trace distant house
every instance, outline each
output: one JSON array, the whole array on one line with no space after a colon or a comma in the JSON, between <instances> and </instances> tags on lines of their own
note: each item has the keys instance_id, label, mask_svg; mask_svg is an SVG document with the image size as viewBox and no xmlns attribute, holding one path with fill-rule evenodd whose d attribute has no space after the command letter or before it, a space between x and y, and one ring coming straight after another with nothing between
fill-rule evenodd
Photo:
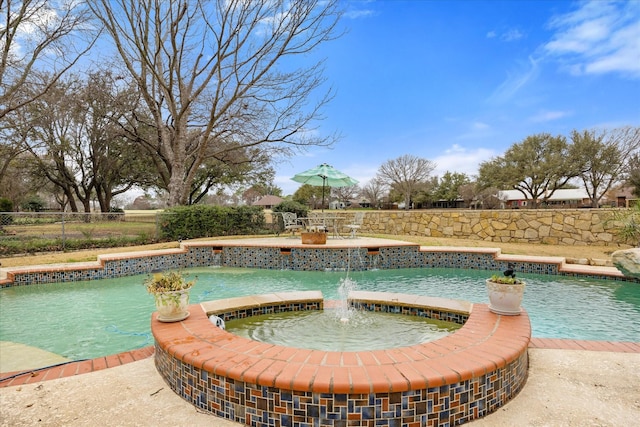
<instances>
[{"instance_id":1,"label":"distant house","mask_svg":"<svg viewBox=\"0 0 640 427\"><path fill-rule=\"evenodd\" d=\"M633 187L627 186L621 186L611 190L608 194L608 198L611 202L611 205L615 207L630 207L637 203L638 199L633 193Z\"/></svg>"},{"instance_id":2,"label":"distant house","mask_svg":"<svg viewBox=\"0 0 640 427\"><path fill-rule=\"evenodd\" d=\"M337 200L333 200L328 203L328 208L331 209L345 209L346 205L345 203Z\"/></svg>"},{"instance_id":3,"label":"distant house","mask_svg":"<svg viewBox=\"0 0 640 427\"><path fill-rule=\"evenodd\" d=\"M351 199L345 202L337 201L339 200L334 200L329 203L329 209L347 209L362 208L366 208L370 207L370 203L367 199L364 198L360 199Z\"/></svg>"},{"instance_id":4,"label":"distant house","mask_svg":"<svg viewBox=\"0 0 640 427\"><path fill-rule=\"evenodd\" d=\"M364 198L358 199L351 199L348 204L348 207L353 208L369 208L371 207L371 203L368 199L363 197Z\"/></svg>"},{"instance_id":5,"label":"distant house","mask_svg":"<svg viewBox=\"0 0 640 427\"><path fill-rule=\"evenodd\" d=\"M271 195L267 195L262 197L253 203L253 206L263 206L265 210L266 209L271 209L275 206L281 203L284 199L281 198L277 196Z\"/></svg>"},{"instance_id":6,"label":"distant house","mask_svg":"<svg viewBox=\"0 0 640 427\"><path fill-rule=\"evenodd\" d=\"M590 199L585 189L558 189L547 199L542 207L557 207L568 208L585 207L590 206ZM498 196L502 203L504 208L510 208L514 209L521 208L529 208L533 207L533 200L525 198L522 192L515 190L504 190L499 192ZM540 201L545 198L541 196Z\"/></svg>"}]
</instances>

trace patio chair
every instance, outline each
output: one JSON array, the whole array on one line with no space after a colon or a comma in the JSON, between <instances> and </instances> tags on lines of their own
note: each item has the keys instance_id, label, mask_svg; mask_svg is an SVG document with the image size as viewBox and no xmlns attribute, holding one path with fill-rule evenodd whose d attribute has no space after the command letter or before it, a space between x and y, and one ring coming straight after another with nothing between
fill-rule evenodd
<instances>
[{"instance_id":1,"label":"patio chair","mask_svg":"<svg viewBox=\"0 0 640 427\"><path fill-rule=\"evenodd\" d=\"M349 229L351 233L349 238L355 239L357 230L360 229L364 218L364 212L360 211L355 213L354 218L352 222L348 224L345 224L344 227L345 228Z\"/></svg>"},{"instance_id":2,"label":"patio chair","mask_svg":"<svg viewBox=\"0 0 640 427\"><path fill-rule=\"evenodd\" d=\"M327 232L327 228L324 216L324 214L314 213L310 213L307 219L308 223L307 224L307 230L311 232Z\"/></svg>"},{"instance_id":3,"label":"patio chair","mask_svg":"<svg viewBox=\"0 0 640 427\"><path fill-rule=\"evenodd\" d=\"M283 212L282 215L284 226L285 231L291 231L291 238L295 237L296 230L300 230L304 229L304 226L297 217L297 214L294 212Z\"/></svg>"}]
</instances>

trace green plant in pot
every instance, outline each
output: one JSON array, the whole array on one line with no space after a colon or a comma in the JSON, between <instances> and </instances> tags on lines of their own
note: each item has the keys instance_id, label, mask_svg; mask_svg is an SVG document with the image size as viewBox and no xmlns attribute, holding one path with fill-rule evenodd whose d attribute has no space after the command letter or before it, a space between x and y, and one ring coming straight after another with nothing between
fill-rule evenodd
<instances>
[{"instance_id":1,"label":"green plant in pot","mask_svg":"<svg viewBox=\"0 0 640 427\"><path fill-rule=\"evenodd\" d=\"M189 315L187 309L189 302L189 291L195 283L195 280L188 281L183 274L177 271L169 271L167 272L155 273L144 281L144 283L148 292L153 295L158 313L158 320L164 322L174 322L186 319Z\"/></svg>"},{"instance_id":2,"label":"green plant in pot","mask_svg":"<svg viewBox=\"0 0 640 427\"><path fill-rule=\"evenodd\" d=\"M490 278L486 280L486 284L490 303L489 308L493 313L504 315L519 315L521 311L520 305L522 301L526 285L522 279L516 278L513 264L508 264L508 269L501 274L495 274Z\"/></svg>"}]
</instances>

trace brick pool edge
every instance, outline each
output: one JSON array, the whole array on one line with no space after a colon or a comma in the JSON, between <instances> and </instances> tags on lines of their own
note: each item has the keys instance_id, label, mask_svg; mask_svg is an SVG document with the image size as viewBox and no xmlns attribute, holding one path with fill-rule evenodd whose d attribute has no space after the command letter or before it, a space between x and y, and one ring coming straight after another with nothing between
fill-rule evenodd
<instances>
[{"instance_id":1,"label":"brick pool edge","mask_svg":"<svg viewBox=\"0 0 640 427\"><path fill-rule=\"evenodd\" d=\"M243 297L213 301L190 306L190 317L179 323L159 323L154 312L151 326L155 341L155 361L158 371L174 392L203 411L247 425L270 426L318 425L331 427L350 426L436 426L461 424L491 413L513 398L526 383L528 363L527 349L531 334L530 321L525 311L519 316L502 316L491 313L485 304L471 304L452 300L394 293L356 292L349 295L350 303L376 310L405 314L468 317L460 329L447 337L414 346L373 351L337 352L291 348L248 340L215 327L208 319L209 314L218 314L227 318L280 311L321 310L325 304L319 290Z\"/></svg>"}]
</instances>

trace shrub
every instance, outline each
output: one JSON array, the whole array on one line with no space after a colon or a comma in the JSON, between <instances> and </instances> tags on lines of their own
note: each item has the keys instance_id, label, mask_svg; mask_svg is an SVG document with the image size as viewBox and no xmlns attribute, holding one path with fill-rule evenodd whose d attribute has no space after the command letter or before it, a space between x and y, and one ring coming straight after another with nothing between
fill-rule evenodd
<instances>
[{"instance_id":1,"label":"shrub","mask_svg":"<svg viewBox=\"0 0 640 427\"><path fill-rule=\"evenodd\" d=\"M263 210L259 207L244 206L240 207L227 207L196 205L192 206L181 206L168 209L159 214L159 235L161 239L175 240L230 235L254 234L265 228L265 220Z\"/></svg>"},{"instance_id":2,"label":"shrub","mask_svg":"<svg viewBox=\"0 0 640 427\"><path fill-rule=\"evenodd\" d=\"M36 195L32 195L21 206L22 210L29 212L42 212L44 209L44 203L40 197Z\"/></svg>"},{"instance_id":3,"label":"shrub","mask_svg":"<svg viewBox=\"0 0 640 427\"><path fill-rule=\"evenodd\" d=\"M298 217L307 217L309 211L308 207L295 201L290 201L286 200L273 207L272 212L292 212L296 213Z\"/></svg>"},{"instance_id":4,"label":"shrub","mask_svg":"<svg viewBox=\"0 0 640 427\"><path fill-rule=\"evenodd\" d=\"M272 212L276 213L291 212L295 212L298 218L304 218L308 216L309 211L308 207L295 201L286 200L273 207ZM276 215L275 221L277 222L279 231L284 231L284 225L283 220L281 215Z\"/></svg>"},{"instance_id":5,"label":"shrub","mask_svg":"<svg viewBox=\"0 0 640 427\"><path fill-rule=\"evenodd\" d=\"M618 226L616 232L619 239L625 243L632 245L636 247L640 247L640 203L636 203L632 207L614 212L612 220L616 222Z\"/></svg>"},{"instance_id":6,"label":"shrub","mask_svg":"<svg viewBox=\"0 0 640 427\"><path fill-rule=\"evenodd\" d=\"M116 207L110 207L109 212L107 216L107 220L112 221L124 221L125 217L125 212L122 208Z\"/></svg>"},{"instance_id":7,"label":"shrub","mask_svg":"<svg viewBox=\"0 0 640 427\"><path fill-rule=\"evenodd\" d=\"M0 198L0 212L13 212L13 203L9 199L5 198ZM13 216L9 214L0 214L0 230L2 226L9 225L13 223Z\"/></svg>"},{"instance_id":8,"label":"shrub","mask_svg":"<svg viewBox=\"0 0 640 427\"><path fill-rule=\"evenodd\" d=\"M102 248L130 246L148 244L156 242L156 240L145 237L136 237L121 236L95 240L83 239L65 239L64 241L60 238L27 238L23 237L9 238L3 238L0 248L0 256L9 256L19 254L42 252L67 251Z\"/></svg>"}]
</instances>

